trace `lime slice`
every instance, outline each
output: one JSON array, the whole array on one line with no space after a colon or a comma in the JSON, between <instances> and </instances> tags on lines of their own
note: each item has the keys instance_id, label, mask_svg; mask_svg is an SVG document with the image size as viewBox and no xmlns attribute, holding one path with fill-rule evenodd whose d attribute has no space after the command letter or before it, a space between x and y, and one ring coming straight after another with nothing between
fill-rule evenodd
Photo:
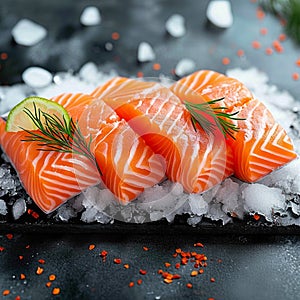
<instances>
[{"instance_id":1,"label":"lime slice","mask_svg":"<svg viewBox=\"0 0 300 300\"><path fill-rule=\"evenodd\" d=\"M36 109L46 113L50 115L55 115L63 121L63 117L67 122L70 121L70 117L68 113L64 108L64 107L57 103L53 101L39 97L33 96L25 99L15 106L10 112L7 118L6 127L6 131L13 132L21 131L22 129L31 130L36 130L37 128L29 116L23 111L26 109L30 110L33 114L35 113L34 104Z\"/></svg>"}]
</instances>

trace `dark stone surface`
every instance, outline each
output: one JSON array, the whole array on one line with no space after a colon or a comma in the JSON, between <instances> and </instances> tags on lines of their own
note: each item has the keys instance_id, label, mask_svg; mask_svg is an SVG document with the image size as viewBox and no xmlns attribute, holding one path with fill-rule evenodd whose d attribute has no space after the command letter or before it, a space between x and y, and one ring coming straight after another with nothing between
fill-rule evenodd
<instances>
[{"instance_id":1,"label":"dark stone surface","mask_svg":"<svg viewBox=\"0 0 300 300\"><path fill-rule=\"evenodd\" d=\"M297 235L288 235L298 233L298 228L281 229L250 224L240 224L230 227L209 224L200 228L161 223L139 226L116 224L109 226L92 225L84 226L63 224L58 226L21 224L0 224L0 246L5 248L0 253L0 296L6 288L12 292L3 299L14 299L18 294L24 299L160 299L207 299L211 297L218 299L299 299L300 291L299 279L300 240ZM300 49L289 39L283 42L284 52L266 56L265 51L282 32L282 28L277 19L269 15L259 21L256 16L257 4L246 1L233 0L234 25L227 30L218 30L206 22L205 13L208 0L168 1L158 0L144 1L132 0L74 1L0 0L0 53L7 52L7 60L0 60L0 85L21 82L21 74L29 65L43 66L53 72L71 69L77 72L86 61L93 61L105 71L115 68L121 75L134 75L141 70L147 78L161 73L169 75L180 58L185 57L194 59L198 68L208 68L223 72L229 68L254 66L267 73L272 83L298 97L300 91L299 82L292 81L292 73L298 71L295 61L299 58ZM208 256L208 265L203 274L191 279L192 263L175 271L183 277L168 286L157 273L158 269L165 269L164 262L171 262L170 272L175 272L174 264L178 259L171 257L177 247L187 251L193 251L195 242L204 242L204 249L196 249ZM13 25L24 16L48 28L48 37L33 47L26 47L15 44L10 33ZM164 29L165 20L174 13L180 13L186 18L187 34L179 40L168 36ZM157 55L156 61L162 65L158 73L151 68L153 63L137 64L136 59L137 45L143 40L151 43ZM93 27L82 27L79 22L80 13L86 5L95 5L100 8L103 17L101 25ZM130 263L129 270L112 262L115 257L122 258L123 263ZM44 286L53 272L57 277L50 288ZM110 252L104 264L99 255L103 249ZM253 49L251 45L253 40L261 41L262 49ZM51 290L56 286L62 289L60 295L52 297ZM115 48L110 52L105 50L105 42L112 42ZM110 35L116 31L120 33L120 39L114 42ZM227 67L222 64L222 57L229 57L231 61ZM268 29L268 35L262 36L258 30L264 27ZM42 275L35 275L38 265L45 269ZM245 50L245 56L239 58L236 53L240 49ZM138 274L141 267L149 272L145 276ZM14 232L14 238L10 240L4 234ZM185 286L188 281L194 284L193 290ZM21 273L26 274L26 281L18 279ZM128 288L129 281L134 281L136 287ZM95 244L95 250L88 251L89 244ZM138 286L135 281L143 278L143 284ZM46 263L41 265L38 259L44 259ZM149 251L143 251L143 246L149 247ZM217 280L213 283L209 281L211 277Z\"/></svg>"}]
</instances>

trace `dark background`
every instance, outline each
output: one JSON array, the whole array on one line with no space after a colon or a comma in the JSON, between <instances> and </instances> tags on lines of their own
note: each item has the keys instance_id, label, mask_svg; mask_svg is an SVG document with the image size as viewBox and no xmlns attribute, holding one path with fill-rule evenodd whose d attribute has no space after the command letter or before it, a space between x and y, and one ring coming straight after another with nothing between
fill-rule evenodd
<instances>
[{"instance_id":1,"label":"dark background","mask_svg":"<svg viewBox=\"0 0 300 300\"><path fill-rule=\"evenodd\" d=\"M216 230L193 229L185 225L174 226L165 224L127 227L100 226L73 227L68 231L68 224L61 230L40 227L37 233L24 225L10 226L0 225L0 286L0 296L6 288L11 293L3 299L14 299L18 295L23 299L205 299L211 297L218 299L300 299L300 241L296 229L291 232L262 227L250 228L241 223L241 228L220 227ZM120 75L135 75L141 71L146 76L157 76L161 73L172 77L172 71L182 57L192 58L200 69L213 69L223 73L229 68L244 68L255 67L268 74L271 83L299 98L300 87L299 82L292 79L292 73L300 71L295 62L300 56L300 48L289 39L283 42L284 52L266 55L265 50L284 31L278 19L268 14L261 21L256 17L258 4L248 0L231 0L235 24L227 30L219 30L207 22L205 15L208 0L195 1L131 0L74 1L0 0L0 53L7 53L8 57L0 60L0 85L6 85L21 82L21 74L28 67L34 65L46 68L52 72L72 70L76 73L85 62L94 61L104 72L114 68ZM42 25L49 31L47 37L37 45L30 47L16 45L11 36L11 30L18 20L26 17ZM203 274L191 279L190 273L193 268L191 263L177 271L174 267L176 259L171 256L177 247L187 251L193 251L195 242L202 242L205 247L196 251L206 253L209 263ZM180 13L186 18L187 34L177 39L169 36L165 31L165 20L174 13ZM98 27L83 27L79 21L82 10L86 5L95 5L101 10L102 22ZM148 41L156 51L156 61L140 64L136 60L137 45L142 41ZM182 278L168 286L157 273L158 269L166 270L164 262L173 263L168 271L181 274ZM45 286L49 274L57 274L51 288ZM104 249L110 252L104 264L99 253ZM62 290L59 296L51 296L52 287L58 287ZM261 43L261 49L253 49L252 43L255 39ZM113 258L122 257L123 264L119 265L113 264ZM111 36L114 31L120 33L120 40L114 41ZM109 41L114 46L112 51L105 51L105 45ZM34 274L38 266L44 267L44 273L40 275ZM226 66L221 63L224 56L230 58L230 64ZM153 63L160 63L160 71L153 71ZM141 267L149 272L145 276L138 274ZM260 33L260 28L267 28L268 34L264 36ZM128 288L129 281L135 281L135 288ZM237 53L241 48L246 55L239 57ZM193 289L186 288L187 282L193 283ZM130 269L124 269L123 263L130 263ZM25 280L20 280L20 273L27 275ZM141 277L143 282L139 287L136 282ZM96 245L94 250L88 250L90 244ZM7 233L13 233L13 239L6 237ZM39 258L45 260L45 264L38 263ZM149 247L149 251L144 251L143 246ZM211 277L215 278L215 283L210 282Z\"/></svg>"}]
</instances>

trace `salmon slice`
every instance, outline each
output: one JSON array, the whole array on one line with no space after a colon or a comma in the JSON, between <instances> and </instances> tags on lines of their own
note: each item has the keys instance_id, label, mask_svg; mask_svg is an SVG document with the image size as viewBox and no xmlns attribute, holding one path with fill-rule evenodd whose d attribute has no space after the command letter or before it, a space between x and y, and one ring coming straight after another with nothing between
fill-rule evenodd
<instances>
[{"instance_id":1,"label":"salmon slice","mask_svg":"<svg viewBox=\"0 0 300 300\"><path fill-rule=\"evenodd\" d=\"M165 169L160 156L154 154L150 147L145 144L144 140L137 135L130 127L125 120L120 118L104 101L95 101L82 113L79 123L82 132L87 138L92 137L92 150L94 154L102 172L102 179L104 183L111 191L121 203L125 204L135 199L143 192L145 188L151 187L160 182L165 176Z\"/></svg>"},{"instance_id":2,"label":"salmon slice","mask_svg":"<svg viewBox=\"0 0 300 300\"><path fill-rule=\"evenodd\" d=\"M5 121L0 118L0 141L2 149L7 155L18 174L21 182L28 194L34 201L40 209L46 213L50 213L71 198L80 193L85 189L90 186L98 184L100 180L97 169L86 157L75 155L68 153L60 153L52 151L47 152L38 150L41 147L35 142L27 142L21 141L29 135L25 131L15 132L5 132Z\"/></svg>"},{"instance_id":3,"label":"salmon slice","mask_svg":"<svg viewBox=\"0 0 300 300\"><path fill-rule=\"evenodd\" d=\"M271 114L263 104L257 100L245 86L237 80L213 71L206 70L202 70L183 78L173 85L171 89L182 101L191 94L191 89L203 97L206 101L223 98L225 99L214 105L228 107L227 112L231 113L239 111L238 118L245 118L245 121L230 121L241 129L235 135L235 139L227 138L227 144L232 148L234 159L234 173L237 178L249 182L254 182L260 179L274 170L280 167L297 157L291 140L283 128L276 122ZM188 99L192 102L197 103L198 99L192 96Z\"/></svg>"},{"instance_id":4,"label":"salmon slice","mask_svg":"<svg viewBox=\"0 0 300 300\"><path fill-rule=\"evenodd\" d=\"M96 89L91 95L95 97L111 106L121 118L125 119L133 130L139 135L154 152L164 158L166 166L166 175L171 181L178 182L182 184L186 192L191 193L200 193L210 188L219 183L232 172L226 163L227 157L224 153L226 153L226 144L223 137L207 135L199 126L198 132L195 132L190 115L181 102L169 89L155 82L144 82L136 80L119 77L111 80L104 85Z\"/></svg>"}]
</instances>

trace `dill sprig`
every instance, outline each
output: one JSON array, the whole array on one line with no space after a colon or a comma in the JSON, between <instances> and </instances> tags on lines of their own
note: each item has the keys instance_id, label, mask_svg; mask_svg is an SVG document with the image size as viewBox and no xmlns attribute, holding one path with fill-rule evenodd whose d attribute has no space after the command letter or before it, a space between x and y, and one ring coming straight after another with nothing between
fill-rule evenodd
<instances>
[{"instance_id":1,"label":"dill sprig","mask_svg":"<svg viewBox=\"0 0 300 300\"><path fill-rule=\"evenodd\" d=\"M275 15L278 16L286 21L286 24L285 28L286 32L292 39L298 43L300 43L300 0L260 0L260 5L267 11L269 11Z\"/></svg>"},{"instance_id":2,"label":"dill sprig","mask_svg":"<svg viewBox=\"0 0 300 300\"><path fill-rule=\"evenodd\" d=\"M34 102L33 103L34 108L33 112L27 108L23 110L36 126L38 130L34 131L28 130L24 128L20 128L29 134L23 141L28 142L38 142L38 146L42 147L37 150L42 151L54 151L64 153L71 153L85 156L96 166L101 176L102 173L91 150L92 139L91 134L87 142L78 125L78 121L75 122L71 117L68 121L63 115L63 120L56 115L51 115L37 108Z\"/></svg>"},{"instance_id":3,"label":"dill sprig","mask_svg":"<svg viewBox=\"0 0 300 300\"><path fill-rule=\"evenodd\" d=\"M209 134L213 133L216 128L217 127L223 134L225 136L227 135L234 139L234 132L237 132L239 129L236 125L228 120L243 120L245 119L235 117L240 112L229 113L225 112L228 108L223 106L214 107L210 107L225 98L221 98L219 99L211 100L206 102L200 103L193 103L186 101L184 101L185 106L191 115L191 120L196 132L196 125L197 123L202 127L205 132Z\"/></svg>"}]
</instances>

